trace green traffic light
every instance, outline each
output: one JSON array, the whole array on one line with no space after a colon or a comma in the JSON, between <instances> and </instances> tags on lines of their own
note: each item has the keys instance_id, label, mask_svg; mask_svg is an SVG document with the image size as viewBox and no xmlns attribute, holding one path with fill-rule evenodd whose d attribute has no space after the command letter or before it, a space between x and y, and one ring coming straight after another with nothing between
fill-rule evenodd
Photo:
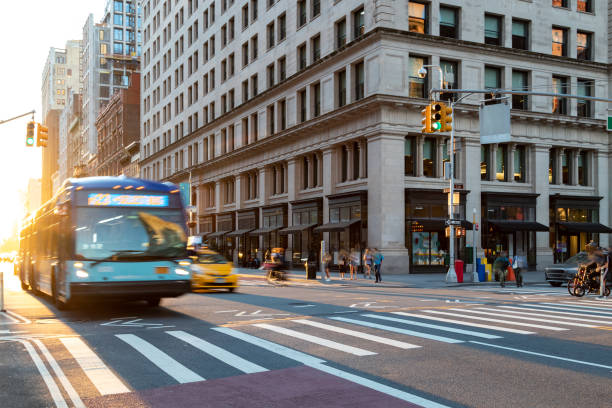
<instances>
[{"instance_id":1,"label":"green traffic light","mask_svg":"<svg viewBox=\"0 0 612 408\"><path fill-rule=\"evenodd\" d=\"M432 125L432 129L437 131L441 129L441 123L439 122L433 122Z\"/></svg>"},{"instance_id":2,"label":"green traffic light","mask_svg":"<svg viewBox=\"0 0 612 408\"><path fill-rule=\"evenodd\" d=\"M27 147L28 146L33 146L34 144L34 138L32 137L28 137L26 140Z\"/></svg>"}]
</instances>

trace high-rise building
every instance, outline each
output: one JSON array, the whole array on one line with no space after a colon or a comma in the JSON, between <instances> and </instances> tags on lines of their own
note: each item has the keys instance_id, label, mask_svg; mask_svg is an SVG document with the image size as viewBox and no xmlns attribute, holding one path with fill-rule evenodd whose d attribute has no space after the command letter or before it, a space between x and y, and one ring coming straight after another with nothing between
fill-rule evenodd
<instances>
[{"instance_id":1,"label":"high-rise building","mask_svg":"<svg viewBox=\"0 0 612 408\"><path fill-rule=\"evenodd\" d=\"M604 45L610 23L608 1L458 1L271 0L150 0L143 2L142 116L141 171L145 178L191 183L197 203L198 233L236 262L281 246L296 266L311 253L330 252L335 266L343 250L360 258L366 248L378 247L385 256L385 271L404 273L445 271L451 239L455 239L456 257L471 263L469 247L475 241L478 255L492 257L504 250L525 256L531 267L561 261L582 250L590 239L609 246L610 227L611 145L605 126L608 104L590 100L590 96L609 97L609 50ZM447 238L445 220L449 214L445 174L450 158L449 133L422 134L421 111L429 101L431 88L453 89L529 90L553 93L560 96L513 95L505 101L511 105L511 141L481 145L478 111L483 94L463 98L455 108L453 125L457 136L454 151L458 206L453 210L461 223L458 237ZM456 102L464 93L442 92L434 97ZM472 233L473 220L480 228ZM418 72L428 67L426 77Z\"/></svg>"},{"instance_id":2,"label":"high-rise building","mask_svg":"<svg viewBox=\"0 0 612 408\"><path fill-rule=\"evenodd\" d=\"M104 15L100 23L94 23L93 14L89 16L83 28L83 51L81 57L81 67L83 79L83 132L87 145L87 152L89 156L89 174L95 174L96 161L94 157L97 153L97 136L95 122L99 113L110 100L113 94L120 89L126 89L129 85L129 77L131 73L139 71L141 35L141 12L140 1L132 0L109 0L106 5Z\"/></svg>"}]
</instances>

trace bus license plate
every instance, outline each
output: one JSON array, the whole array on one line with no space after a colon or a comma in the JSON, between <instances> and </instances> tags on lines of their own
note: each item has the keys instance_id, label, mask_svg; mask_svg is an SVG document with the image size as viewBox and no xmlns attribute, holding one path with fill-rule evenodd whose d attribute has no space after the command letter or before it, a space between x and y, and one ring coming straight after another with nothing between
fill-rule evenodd
<instances>
[{"instance_id":1,"label":"bus license plate","mask_svg":"<svg viewBox=\"0 0 612 408\"><path fill-rule=\"evenodd\" d=\"M168 267L156 267L155 270L156 274L167 274L168 272Z\"/></svg>"}]
</instances>

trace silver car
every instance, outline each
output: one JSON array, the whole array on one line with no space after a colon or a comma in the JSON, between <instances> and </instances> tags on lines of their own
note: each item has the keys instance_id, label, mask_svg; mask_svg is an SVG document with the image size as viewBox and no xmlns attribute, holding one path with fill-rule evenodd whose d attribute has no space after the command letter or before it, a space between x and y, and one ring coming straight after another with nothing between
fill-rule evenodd
<instances>
[{"instance_id":1,"label":"silver car","mask_svg":"<svg viewBox=\"0 0 612 408\"><path fill-rule=\"evenodd\" d=\"M588 263L588 254L585 252L580 252L569 258L566 262L549 266L545 268L545 279L553 286L558 287L572 279L577 273L580 264Z\"/></svg>"}]
</instances>

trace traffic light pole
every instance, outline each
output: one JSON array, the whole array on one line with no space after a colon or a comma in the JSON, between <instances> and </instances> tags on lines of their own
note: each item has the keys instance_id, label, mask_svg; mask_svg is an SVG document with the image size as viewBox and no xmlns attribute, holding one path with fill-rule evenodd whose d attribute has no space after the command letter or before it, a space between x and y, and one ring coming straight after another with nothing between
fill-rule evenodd
<instances>
[{"instance_id":1,"label":"traffic light pole","mask_svg":"<svg viewBox=\"0 0 612 408\"><path fill-rule=\"evenodd\" d=\"M6 120L0 120L0 125L20 118L31 114L32 116L32 121L34 121L34 118L35 110L32 110L32 111L22 114Z\"/></svg>"}]
</instances>

